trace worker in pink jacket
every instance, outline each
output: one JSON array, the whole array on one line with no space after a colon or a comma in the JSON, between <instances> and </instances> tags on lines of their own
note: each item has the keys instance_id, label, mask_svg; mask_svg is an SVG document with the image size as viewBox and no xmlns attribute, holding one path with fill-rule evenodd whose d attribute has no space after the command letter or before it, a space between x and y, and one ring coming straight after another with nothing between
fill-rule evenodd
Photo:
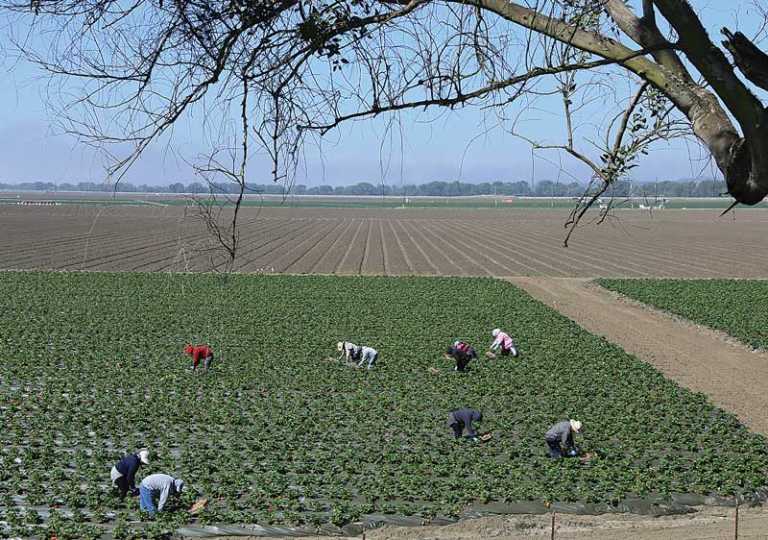
<instances>
[{"instance_id":1,"label":"worker in pink jacket","mask_svg":"<svg viewBox=\"0 0 768 540\"><path fill-rule=\"evenodd\" d=\"M518 357L518 351L512 338L507 333L502 331L498 327L491 332L494 340L490 347L490 351L495 354L498 350L502 356L511 355L514 357Z\"/></svg>"}]
</instances>

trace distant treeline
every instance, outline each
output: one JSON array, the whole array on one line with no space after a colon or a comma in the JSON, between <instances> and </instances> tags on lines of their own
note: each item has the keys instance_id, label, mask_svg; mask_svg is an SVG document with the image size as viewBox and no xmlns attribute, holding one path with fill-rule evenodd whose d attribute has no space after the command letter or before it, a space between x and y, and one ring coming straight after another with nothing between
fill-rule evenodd
<instances>
[{"instance_id":1,"label":"distant treeline","mask_svg":"<svg viewBox=\"0 0 768 540\"><path fill-rule=\"evenodd\" d=\"M409 196L462 196L485 195L559 197L578 197L584 193L585 186L576 182L563 183L544 180L532 183L526 181L469 183L437 181L417 185L413 184L394 186L364 182L346 186L323 185L310 187L300 184L288 189L281 184L247 185L249 194L305 195ZM701 180L697 181L663 181L646 183L632 182L620 182L614 185L606 195L620 197L712 197L727 192L723 181ZM173 193L205 194L212 191L216 193L236 193L238 188L236 184L215 185L211 186L197 182L186 184L179 182L166 186L142 185L120 182L116 190L120 192ZM73 191L94 192L114 192L115 185L89 182L55 184L51 182L28 182L12 184L0 182L0 190L63 192Z\"/></svg>"}]
</instances>

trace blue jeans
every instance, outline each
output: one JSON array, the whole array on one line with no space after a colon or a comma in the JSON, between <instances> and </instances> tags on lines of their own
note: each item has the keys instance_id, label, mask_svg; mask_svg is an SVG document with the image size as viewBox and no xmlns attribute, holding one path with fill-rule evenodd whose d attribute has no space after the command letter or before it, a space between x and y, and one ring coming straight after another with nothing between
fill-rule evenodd
<instances>
[{"instance_id":1,"label":"blue jeans","mask_svg":"<svg viewBox=\"0 0 768 540\"><path fill-rule=\"evenodd\" d=\"M211 367L213 360L213 355L210 355L204 358L203 359L203 367L206 371ZM194 371L198 368L198 363L193 360L192 369Z\"/></svg>"},{"instance_id":2,"label":"blue jeans","mask_svg":"<svg viewBox=\"0 0 768 540\"><path fill-rule=\"evenodd\" d=\"M141 485L139 489L140 493L140 506L141 510L153 515L158 511L156 507L153 499L153 495L152 491L148 489Z\"/></svg>"},{"instance_id":3,"label":"blue jeans","mask_svg":"<svg viewBox=\"0 0 768 540\"><path fill-rule=\"evenodd\" d=\"M361 367L366 361L368 365L368 369L371 369L374 365L376 361L378 356L378 352L375 352L368 348L364 353L360 362Z\"/></svg>"},{"instance_id":4,"label":"blue jeans","mask_svg":"<svg viewBox=\"0 0 768 540\"><path fill-rule=\"evenodd\" d=\"M563 453L560 444L560 440L551 440L547 439L546 441L548 446L549 454L550 459L557 459L563 457Z\"/></svg>"}]
</instances>

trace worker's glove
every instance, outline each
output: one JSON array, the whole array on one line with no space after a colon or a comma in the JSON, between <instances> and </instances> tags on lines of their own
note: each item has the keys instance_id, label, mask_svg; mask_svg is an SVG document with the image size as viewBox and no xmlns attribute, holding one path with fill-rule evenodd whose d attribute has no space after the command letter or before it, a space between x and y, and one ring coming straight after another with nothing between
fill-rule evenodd
<instances>
[{"instance_id":1,"label":"worker's glove","mask_svg":"<svg viewBox=\"0 0 768 540\"><path fill-rule=\"evenodd\" d=\"M131 490L131 496L134 497L139 496L140 493L138 488L135 488Z\"/></svg>"},{"instance_id":2,"label":"worker's glove","mask_svg":"<svg viewBox=\"0 0 768 540\"><path fill-rule=\"evenodd\" d=\"M578 451L577 450L572 448L568 451L568 455L571 457L574 457L578 455Z\"/></svg>"}]
</instances>

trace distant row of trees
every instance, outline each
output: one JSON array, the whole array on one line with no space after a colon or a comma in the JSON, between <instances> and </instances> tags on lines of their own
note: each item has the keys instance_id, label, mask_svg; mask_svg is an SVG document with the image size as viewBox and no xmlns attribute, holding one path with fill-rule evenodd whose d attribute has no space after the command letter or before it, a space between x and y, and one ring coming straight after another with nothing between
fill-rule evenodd
<instances>
[{"instance_id":1,"label":"distant row of trees","mask_svg":"<svg viewBox=\"0 0 768 540\"><path fill-rule=\"evenodd\" d=\"M487 182L475 184L459 182L445 182L439 181L416 185L392 186L363 182L347 186L336 186L324 185L313 187L298 185L291 191L297 195L355 195L384 196L462 196L485 195L559 197L578 197L584 194L585 185L576 182L564 183L543 180L532 185L528 181L506 182ZM606 194L620 197L716 197L727 191L724 181L702 180L700 181L666 181L649 183L617 182Z\"/></svg>"},{"instance_id":2,"label":"distant row of trees","mask_svg":"<svg viewBox=\"0 0 768 540\"><path fill-rule=\"evenodd\" d=\"M346 195L369 196L462 196L485 195L513 196L578 197L584 193L585 186L576 182L563 183L544 180L531 184L527 181L474 183L436 181L417 185L413 184L394 186L364 182L346 186L335 186L325 185L309 187L301 184L293 186L289 193L297 195ZM666 181L643 183L625 181L616 183L606 195L620 197L715 197L727 191L723 181L702 180L698 181ZM216 193L236 193L238 189L237 183L211 186L197 182L186 184L178 182L166 186L142 185L121 182L118 187L119 192L172 193L206 194L212 190ZM26 191L65 192L72 191L95 192L114 192L114 186L105 183L83 182L75 183L28 182L11 184L0 182L0 190L15 191L21 190ZM281 184L254 185L247 186L247 192L253 194L265 194L288 195L286 188Z\"/></svg>"}]
</instances>

